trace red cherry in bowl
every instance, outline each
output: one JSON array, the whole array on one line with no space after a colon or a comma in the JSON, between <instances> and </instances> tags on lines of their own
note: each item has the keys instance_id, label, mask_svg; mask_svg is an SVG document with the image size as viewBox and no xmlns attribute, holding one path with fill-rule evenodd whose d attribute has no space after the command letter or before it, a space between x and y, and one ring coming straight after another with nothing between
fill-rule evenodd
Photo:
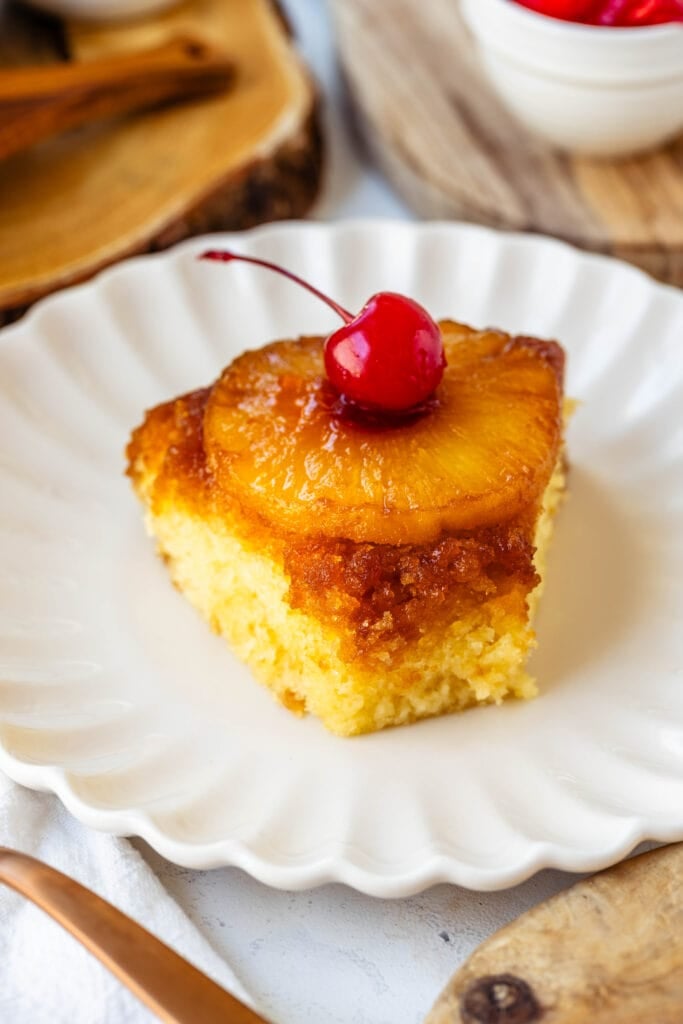
<instances>
[{"instance_id":1,"label":"red cherry in bowl","mask_svg":"<svg viewBox=\"0 0 683 1024\"><path fill-rule=\"evenodd\" d=\"M605 0L599 6L597 22L602 25L609 25L621 27L634 27L679 22L683 22L683 0Z\"/></svg>"},{"instance_id":2,"label":"red cherry in bowl","mask_svg":"<svg viewBox=\"0 0 683 1024\"><path fill-rule=\"evenodd\" d=\"M564 20L604 26L627 27L634 27L679 22L683 22L683 0L515 0L521 5L548 16Z\"/></svg>"},{"instance_id":3,"label":"red cherry in bowl","mask_svg":"<svg viewBox=\"0 0 683 1024\"><path fill-rule=\"evenodd\" d=\"M596 0L517 0L521 5L548 16L568 21L581 20L591 14L592 10L596 5Z\"/></svg>"},{"instance_id":4,"label":"red cherry in bowl","mask_svg":"<svg viewBox=\"0 0 683 1024\"><path fill-rule=\"evenodd\" d=\"M369 410L394 414L408 412L431 396L440 383L446 363L441 333L437 324L426 310L416 302L397 293L381 292L371 297L356 317L296 275L273 263L223 250L211 250L202 254L201 259L247 262L281 274L305 288L330 306L344 320L344 325L327 338L324 349L325 368L328 378L337 391L349 401Z\"/></svg>"}]
</instances>

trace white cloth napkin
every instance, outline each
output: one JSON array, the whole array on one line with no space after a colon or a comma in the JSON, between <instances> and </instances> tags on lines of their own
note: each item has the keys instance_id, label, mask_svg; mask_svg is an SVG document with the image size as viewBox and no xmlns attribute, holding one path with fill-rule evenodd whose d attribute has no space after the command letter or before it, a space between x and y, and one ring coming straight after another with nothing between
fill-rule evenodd
<instances>
[{"instance_id":1,"label":"white cloth napkin","mask_svg":"<svg viewBox=\"0 0 683 1024\"><path fill-rule=\"evenodd\" d=\"M54 796L28 791L0 775L0 844L31 854L68 874L127 913L243 1001L253 1005L228 965L215 953L166 890L129 841L89 831L72 819ZM0 1024L149 1024L156 1019L103 968L96 959L41 910L0 883Z\"/></svg>"}]
</instances>

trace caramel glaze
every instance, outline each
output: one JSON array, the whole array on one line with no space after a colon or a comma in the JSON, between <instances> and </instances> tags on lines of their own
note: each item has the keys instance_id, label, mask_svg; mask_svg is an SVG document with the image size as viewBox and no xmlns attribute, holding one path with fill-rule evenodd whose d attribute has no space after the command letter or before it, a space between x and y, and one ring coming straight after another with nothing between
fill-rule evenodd
<instances>
[{"instance_id":1,"label":"caramel glaze","mask_svg":"<svg viewBox=\"0 0 683 1024\"><path fill-rule=\"evenodd\" d=\"M491 527L442 535L431 543L412 545L357 543L340 538L304 537L283 531L244 508L215 481L207 467L203 444L203 415L211 389L202 389L152 409L141 426L134 432L127 450L130 465L127 471L154 514L173 506L206 520L226 520L230 532L238 532L243 542L261 552L266 552L283 567L290 584L288 598L290 605L332 625L341 636L348 659L398 650L422 634L463 615L494 596L499 610L524 616L526 595L540 581L533 564L533 534L538 505L511 521Z\"/></svg>"}]
</instances>

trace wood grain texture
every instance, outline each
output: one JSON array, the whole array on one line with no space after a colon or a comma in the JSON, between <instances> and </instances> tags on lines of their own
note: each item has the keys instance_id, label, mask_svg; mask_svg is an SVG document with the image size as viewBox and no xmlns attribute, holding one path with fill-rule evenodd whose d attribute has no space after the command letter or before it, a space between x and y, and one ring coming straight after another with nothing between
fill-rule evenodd
<instances>
[{"instance_id":1,"label":"wood grain texture","mask_svg":"<svg viewBox=\"0 0 683 1024\"><path fill-rule=\"evenodd\" d=\"M235 82L225 94L86 127L41 144L0 164L0 318L52 291L85 278L126 255L164 247L199 231L245 228L264 221L304 215L315 197L320 180L322 144L318 125L316 92L292 45L279 11L272 0L191 0L156 18L115 26L66 25L66 43L76 60L102 59L159 46L178 36L196 36L225 51L236 67Z\"/></svg>"},{"instance_id":2,"label":"wood grain texture","mask_svg":"<svg viewBox=\"0 0 683 1024\"><path fill-rule=\"evenodd\" d=\"M428 1016L424 1024L592 1024L680 1024L683 1005L683 845L678 844L641 855L583 881L528 912L483 943L453 978Z\"/></svg>"},{"instance_id":3,"label":"wood grain texture","mask_svg":"<svg viewBox=\"0 0 683 1024\"><path fill-rule=\"evenodd\" d=\"M556 236L584 248L625 258L663 280L683 286L683 139L648 157L619 161L593 161L558 152L533 136L504 109L481 72L476 49L462 21L455 0L429 0L429 4L407 0L334 0L335 19L342 62L369 150L405 199L425 218L459 218L505 229L537 232Z\"/></svg>"}]
</instances>

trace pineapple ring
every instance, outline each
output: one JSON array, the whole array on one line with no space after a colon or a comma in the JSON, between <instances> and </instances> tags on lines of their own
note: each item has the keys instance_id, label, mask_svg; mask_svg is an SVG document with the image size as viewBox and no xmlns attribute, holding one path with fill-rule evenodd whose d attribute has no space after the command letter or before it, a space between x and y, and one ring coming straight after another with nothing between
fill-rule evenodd
<instances>
[{"instance_id":1,"label":"pineapple ring","mask_svg":"<svg viewBox=\"0 0 683 1024\"><path fill-rule=\"evenodd\" d=\"M304 535L346 538L359 543L418 544L433 542L443 531L470 530L507 521L527 509L536 510L558 458L562 429L562 351L556 343L514 338L496 331L478 332L447 320L441 324L448 367L429 409L411 420L389 424L350 417L324 377L322 338L278 342L240 356L226 369L210 394L204 420L204 444L208 466L223 494L279 528Z\"/></svg>"}]
</instances>

